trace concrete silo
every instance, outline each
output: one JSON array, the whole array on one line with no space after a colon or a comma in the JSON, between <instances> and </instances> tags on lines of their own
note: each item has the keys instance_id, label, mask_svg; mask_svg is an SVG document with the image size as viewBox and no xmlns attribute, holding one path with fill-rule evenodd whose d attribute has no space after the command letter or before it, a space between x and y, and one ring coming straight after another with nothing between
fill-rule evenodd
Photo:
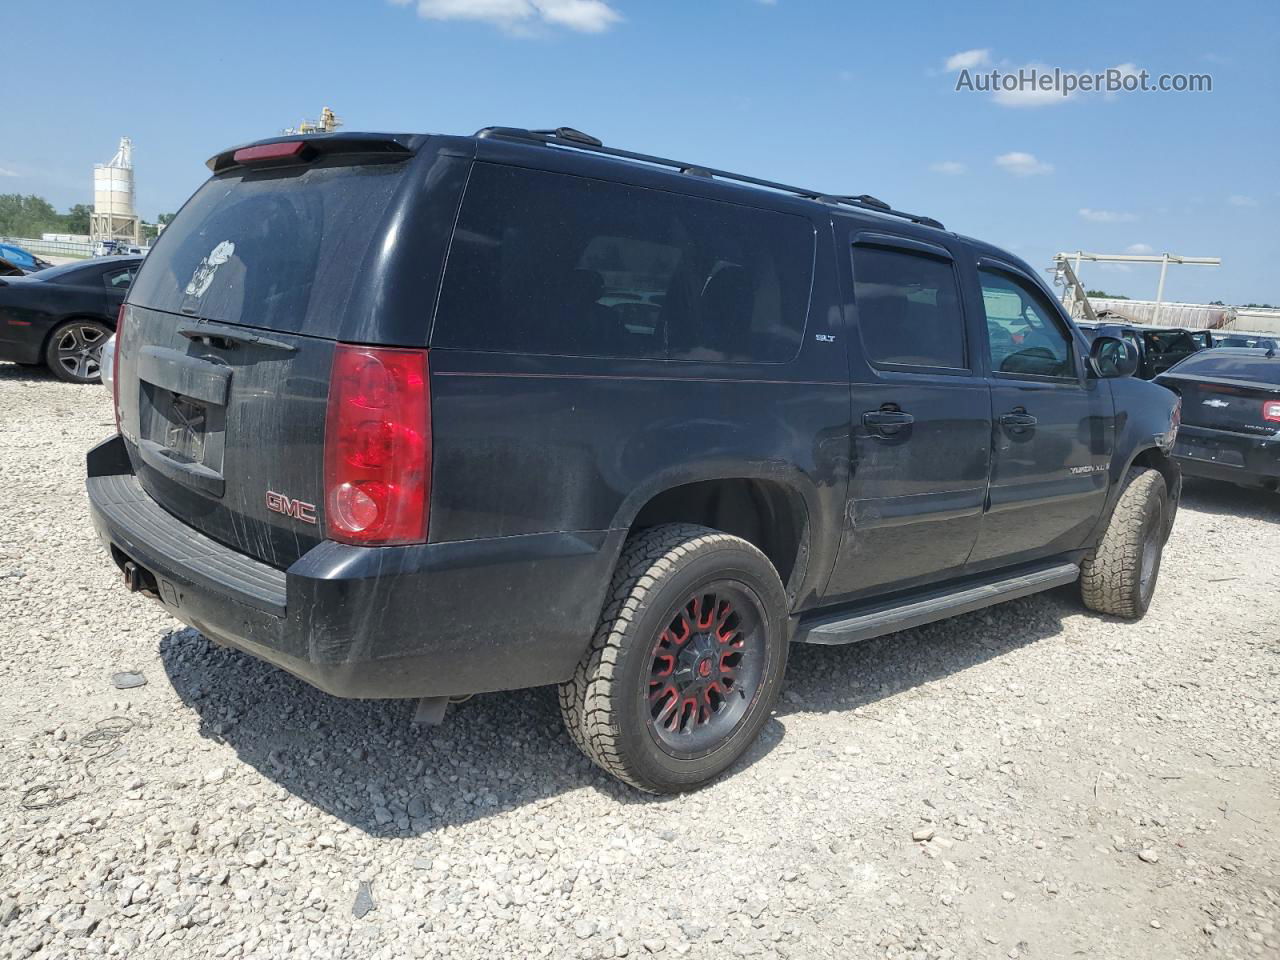
<instances>
[{"instance_id":1,"label":"concrete silo","mask_svg":"<svg viewBox=\"0 0 1280 960\"><path fill-rule=\"evenodd\" d=\"M113 240L135 244L140 243L140 219L134 208L134 177L131 139L125 137L120 140L118 152L109 163L94 165L94 203L91 218L91 238L93 242Z\"/></svg>"}]
</instances>

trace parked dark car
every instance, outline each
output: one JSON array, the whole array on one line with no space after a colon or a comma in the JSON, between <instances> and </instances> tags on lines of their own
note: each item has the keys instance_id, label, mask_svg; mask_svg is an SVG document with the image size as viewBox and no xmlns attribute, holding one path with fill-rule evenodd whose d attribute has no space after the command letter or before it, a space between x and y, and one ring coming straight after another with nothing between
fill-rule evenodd
<instances>
[{"instance_id":1,"label":"parked dark car","mask_svg":"<svg viewBox=\"0 0 1280 960\"><path fill-rule=\"evenodd\" d=\"M27 365L46 365L58 378L75 383L91 383L100 379L100 354L104 342L114 332L118 313L142 258L134 257L114 257L51 267L29 276L0 279L0 359Z\"/></svg>"},{"instance_id":2,"label":"parked dark car","mask_svg":"<svg viewBox=\"0 0 1280 960\"><path fill-rule=\"evenodd\" d=\"M1192 356L1156 379L1182 397L1182 423L1174 452L1184 474L1276 490L1280 480L1280 357L1275 349L1224 347Z\"/></svg>"},{"instance_id":3,"label":"parked dark car","mask_svg":"<svg viewBox=\"0 0 1280 960\"><path fill-rule=\"evenodd\" d=\"M776 702L791 642L851 643L1079 580L1088 607L1136 618L1149 606L1181 487L1173 446L1177 398L1130 376L1137 358L1121 340L1101 335L1090 349L1034 269L1011 254L865 196L837 196L604 147L579 132L488 128L471 137L347 134L267 141L214 156L211 176L157 241L130 292L115 353L118 433L88 454L88 487L94 523L126 581L208 636L267 660L340 697L421 697L420 716L438 718L450 696L554 683L572 739L603 769L646 791L688 790L724 770L756 738Z\"/></svg>"}]
</instances>

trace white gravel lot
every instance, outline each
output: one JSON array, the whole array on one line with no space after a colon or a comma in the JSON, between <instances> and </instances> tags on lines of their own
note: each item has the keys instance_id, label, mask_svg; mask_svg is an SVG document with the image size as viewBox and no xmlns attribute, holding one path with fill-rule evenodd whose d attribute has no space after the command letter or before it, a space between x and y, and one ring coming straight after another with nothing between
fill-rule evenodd
<instances>
[{"instance_id":1,"label":"white gravel lot","mask_svg":"<svg viewBox=\"0 0 1280 960\"><path fill-rule=\"evenodd\" d=\"M1280 956L1280 497L1203 485L1188 486L1150 615L1134 625L1085 613L1071 588L849 648L794 648L785 699L749 757L709 789L670 800L641 796L604 777L568 743L549 689L473 698L437 729L410 729L408 703L338 701L241 654L214 647L149 601L127 594L91 531L83 489L83 452L112 429L106 391L60 384L41 372L0 363L0 957L81 957L647 957L1171 958ZM140 670L146 686L115 690L112 673ZM368 884L373 909L356 911L360 884Z\"/></svg>"}]
</instances>

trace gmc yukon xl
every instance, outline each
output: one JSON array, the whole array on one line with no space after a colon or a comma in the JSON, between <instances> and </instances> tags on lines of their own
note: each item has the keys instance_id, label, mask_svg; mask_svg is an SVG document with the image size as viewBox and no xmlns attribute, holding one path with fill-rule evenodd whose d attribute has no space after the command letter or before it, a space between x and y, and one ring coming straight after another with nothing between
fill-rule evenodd
<instances>
[{"instance_id":1,"label":"gmc yukon xl","mask_svg":"<svg viewBox=\"0 0 1280 960\"><path fill-rule=\"evenodd\" d=\"M119 320L113 384L118 433L87 456L93 522L128 583L216 642L237 647L342 698L421 698L425 716L468 694L555 683L571 737L602 769L648 792L688 790L725 770L756 737L777 699L791 642L850 643L1076 581L1090 609L1139 618L1150 602L1181 484L1172 458L1179 402L1169 390L1133 378L1135 352L1111 331L1086 341L1033 269L1013 255L867 196L832 195L606 146L579 131L487 128L472 136L337 134L264 141L213 156L211 177L187 203L143 263Z\"/></svg>"}]
</instances>

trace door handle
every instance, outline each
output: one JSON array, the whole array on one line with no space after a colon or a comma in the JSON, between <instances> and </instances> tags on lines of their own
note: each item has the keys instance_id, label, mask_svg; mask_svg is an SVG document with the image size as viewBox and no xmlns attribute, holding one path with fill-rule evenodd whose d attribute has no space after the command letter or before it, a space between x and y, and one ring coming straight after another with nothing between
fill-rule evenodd
<instances>
[{"instance_id":1,"label":"door handle","mask_svg":"<svg viewBox=\"0 0 1280 960\"><path fill-rule=\"evenodd\" d=\"M1033 427L1037 425L1038 421L1036 417L1027 413L1023 410L1015 410L1015 411L1003 414L1000 418L1000 423L1005 426L1015 429L1023 429Z\"/></svg>"},{"instance_id":2,"label":"door handle","mask_svg":"<svg viewBox=\"0 0 1280 960\"><path fill-rule=\"evenodd\" d=\"M887 439L899 436L903 431L914 423L914 417L910 414L899 410L883 409L865 412L862 416L862 422L871 435Z\"/></svg>"}]
</instances>

